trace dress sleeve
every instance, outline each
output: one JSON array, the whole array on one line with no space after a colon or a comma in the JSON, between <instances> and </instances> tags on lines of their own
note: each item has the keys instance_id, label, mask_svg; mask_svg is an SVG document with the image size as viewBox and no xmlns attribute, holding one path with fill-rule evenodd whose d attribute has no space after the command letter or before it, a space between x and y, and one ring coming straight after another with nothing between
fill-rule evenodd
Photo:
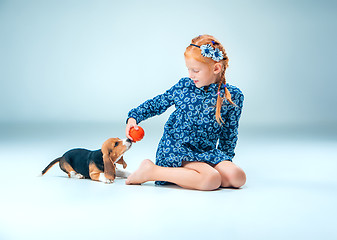
<instances>
[{"instance_id":1,"label":"dress sleeve","mask_svg":"<svg viewBox=\"0 0 337 240\"><path fill-rule=\"evenodd\" d=\"M230 105L228 110L225 116L225 122L220 136L219 141L218 149L225 153L226 155L230 157L230 161L235 156L234 149L235 149L238 137L237 138L238 132L239 120L241 115L243 104L244 96L238 88L234 95L233 93L232 95L232 99L233 101L237 106Z\"/></svg>"},{"instance_id":2,"label":"dress sleeve","mask_svg":"<svg viewBox=\"0 0 337 240\"><path fill-rule=\"evenodd\" d=\"M182 84L183 79L180 80L180 81L171 88L164 93L146 101L137 107L133 109L128 113L128 118L126 119L133 118L137 121L137 124L151 117L164 113L168 108L174 104L174 95L178 89L182 87L183 83Z\"/></svg>"}]
</instances>

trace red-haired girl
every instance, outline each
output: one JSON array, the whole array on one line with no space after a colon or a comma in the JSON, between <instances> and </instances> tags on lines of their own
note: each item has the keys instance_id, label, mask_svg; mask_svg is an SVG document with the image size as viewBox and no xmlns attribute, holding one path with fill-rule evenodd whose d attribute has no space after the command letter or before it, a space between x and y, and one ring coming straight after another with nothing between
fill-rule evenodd
<instances>
[{"instance_id":1,"label":"red-haired girl","mask_svg":"<svg viewBox=\"0 0 337 240\"><path fill-rule=\"evenodd\" d=\"M169 183L174 183L184 188L202 190L214 190L220 187L230 187L239 188L245 184L246 178L244 171L233 163L234 151L237 142L238 124L243 104L244 97L239 88L226 83L225 72L228 66L228 58L224 48L218 40L209 35L200 35L192 40L191 44L187 47L184 55L189 74L189 78L183 78L169 90L143 103L129 112L126 129L126 136L132 140L129 132L131 127L137 128L137 124L149 118L162 113L174 104L176 109L171 115L165 125L163 136L159 144L156 156L156 164L147 159L143 161L138 169L128 177L125 184L139 184L149 181L154 181L159 185Z\"/></svg>"}]
</instances>

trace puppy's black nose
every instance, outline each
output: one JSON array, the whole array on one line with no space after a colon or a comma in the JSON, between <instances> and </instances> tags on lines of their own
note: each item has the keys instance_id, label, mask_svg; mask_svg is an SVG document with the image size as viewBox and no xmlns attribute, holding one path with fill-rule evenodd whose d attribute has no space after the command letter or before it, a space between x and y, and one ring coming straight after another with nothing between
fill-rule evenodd
<instances>
[{"instance_id":1,"label":"puppy's black nose","mask_svg":"<svg viewBox=\"0 0 337 240\"><path fill-rule=\"evenodd\" d=\"M131 144L132 144L132 141L131 140L127 138L127 140L126 141Z\"/></svg>"}]
</instances>

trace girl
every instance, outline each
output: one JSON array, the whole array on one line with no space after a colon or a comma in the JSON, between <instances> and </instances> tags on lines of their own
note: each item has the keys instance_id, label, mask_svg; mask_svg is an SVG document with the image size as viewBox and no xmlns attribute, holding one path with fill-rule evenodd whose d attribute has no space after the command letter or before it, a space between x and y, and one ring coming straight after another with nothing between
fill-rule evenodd
<instances>
[{"instance_id":1,"label":"girl","mask_svg":"<svg viewBox=\"0 0 337 240\"><path fill-rule=\"evenodd\" d=\"M153 181L157 184L173 183L187 189L208 190L214 190L220 187L231 187L238 188L244 185L246 181L246 176L243 170L234 164L232 160L237 140L238 128L238 123L241 113L244 97L240 89L226 83L225 72L228 66L228 58L222 45L212 35L201 35L191 40L191 44L187 47L184 55L190 78L183 78L169 90L145 102L129 112L126 129L126 136L132 140L129 131L131 127L137 128L137 124L153 116L161 114L174 104L176 108L165 125L163 136L159 144L156 156L156 165L151 161L147 159L143 161L138 169L128 177L125 184L139 184L149 181Z\"/></svg>"}]
</instances>

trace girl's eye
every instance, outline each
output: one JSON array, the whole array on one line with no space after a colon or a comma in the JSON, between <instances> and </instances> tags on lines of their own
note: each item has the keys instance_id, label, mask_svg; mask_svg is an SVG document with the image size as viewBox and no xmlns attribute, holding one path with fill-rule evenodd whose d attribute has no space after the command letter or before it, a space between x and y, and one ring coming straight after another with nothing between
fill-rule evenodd
<instances>
[{"instance_id":1,"label":"girl's eye","mask_svg":"<svg viewBox=\"0 0 337 240\"><path fill-rule=\"evenodd\" d=\"M192 69L188 69L188 71L192 71L194 73L198 73L200 71L198 70Z\"/></svg>"}]
</instances>

